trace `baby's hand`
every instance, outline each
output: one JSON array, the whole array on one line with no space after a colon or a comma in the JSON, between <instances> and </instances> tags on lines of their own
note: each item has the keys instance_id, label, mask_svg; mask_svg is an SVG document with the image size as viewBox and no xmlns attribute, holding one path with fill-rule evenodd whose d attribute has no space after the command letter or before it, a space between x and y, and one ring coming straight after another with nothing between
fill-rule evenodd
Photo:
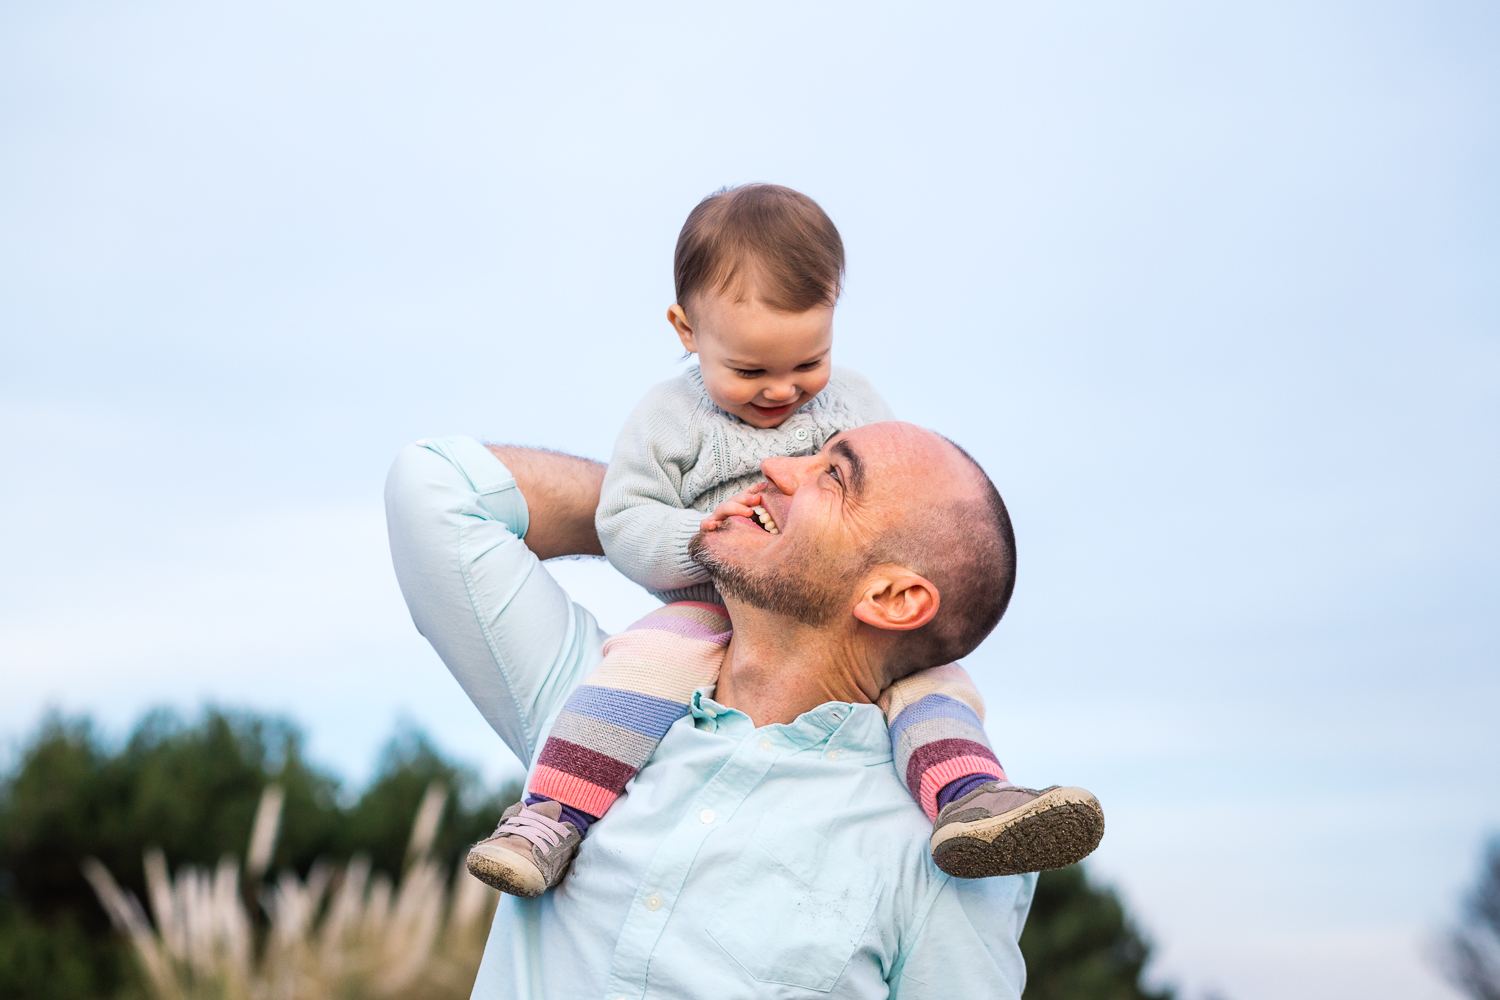
<instances>
[{"instance_id":1,"label":"baby's hand","mask_svg":"<svg viewBox=\"0 0 1500 1000\"><path fill-rule=\"evenodd\" d=\"M703 531L713 531L720 527L728 517L737 515L755 519L752 508L760 502L760 495L767 487L767 482L760 482L746 490L724 501L716 507L710 515L701 522L700 527Z\"/></svg>"}]
</instances>

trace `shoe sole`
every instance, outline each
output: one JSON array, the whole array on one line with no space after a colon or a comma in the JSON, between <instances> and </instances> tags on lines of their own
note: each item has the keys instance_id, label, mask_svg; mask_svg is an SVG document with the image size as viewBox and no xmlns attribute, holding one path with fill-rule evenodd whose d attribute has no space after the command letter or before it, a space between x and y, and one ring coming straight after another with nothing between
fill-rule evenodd
<instances>
[{"instance_id":1,"label":"shoe sole","mask_svg":"<svg viewBox=\"0 0 1500 1000\"><path fill-rule=\"evenodd\" d=\"M527 898L536 898L548 888L541 872L531 862L515 852L503 849L487 850L481 845L470 850L466 859L466 867L474 877L504 893Z\"/></svg>"},{"instance_id":2,"label":"shoe sole","mask_svg":"<svg viewBox=\"0 0 1500 1000\"><path fill-rule=\"evenodd\" d=\"M1104 830L1104 816L1097 799L1083 788L1063 787L1049 790L1030 803L996 817L946 825L933 833L931 848L934 861L945 873L964 878L981 878L1043 871L1065 867L1086 858L1100 843Z\"/></svg>"}]
</instances>

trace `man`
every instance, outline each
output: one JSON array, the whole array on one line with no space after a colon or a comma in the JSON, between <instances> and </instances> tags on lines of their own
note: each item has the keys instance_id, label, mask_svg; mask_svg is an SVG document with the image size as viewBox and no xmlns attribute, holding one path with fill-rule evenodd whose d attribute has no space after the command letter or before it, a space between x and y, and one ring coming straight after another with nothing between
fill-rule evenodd
<instances>
[{"instance_id":1,"label":"man","mask_svg":"<svg viewBox=\"0 0 1500 1000\"><path fill-rule=\"evenodd\" d=\"M502 897L473 993L474 997L1020 997L1025 977L1017 943L1035 884L1031 875L969 881L949 879L928 858L929 827L892 768L889 735L875 698L892 680L935 662L933 652L977 642L994 625L996 595L1009 595L1015 563L1003 506L978 465L945 439L910 425L884 422L836 435L817 456L767 460L765 505L781 529L774 536L740 517L695 541L695 552L723 593L733 627L716 688L701 690L625 795L585 840L567 880L539 899ZM400 454L387 483L387 505L393 560L413 618L485 717L521 760L532 761L569 692L598 663L604 638L590 613L572 603L538 560L601 551L592 523L604 467L566 456L452 438L422 442Z\"/></svg>"}]
</instances>

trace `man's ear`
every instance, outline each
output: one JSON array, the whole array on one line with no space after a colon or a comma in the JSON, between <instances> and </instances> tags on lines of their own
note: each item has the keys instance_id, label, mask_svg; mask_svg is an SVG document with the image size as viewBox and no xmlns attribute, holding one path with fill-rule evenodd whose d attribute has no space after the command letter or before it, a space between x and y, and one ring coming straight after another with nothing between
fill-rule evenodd
<instances>
[{"instance_id":1,"label":"man's ear","mask_svg":"<svg viewBox=\"0 0 1500 1000\"><path fill-rule=\"evenodd\" d=\"M897 565L879 566L865 578L860 599L852 610L857 619L876 628L901 631L917 629L931 621L938 611L940 600L938 588L923 576Z\"/></svg>"},{"instance_id":2,"label":"man's ear","mask_svg":"<svg viewBox=\"0 0 1500 1000\"><path fill-rule=\"evenodd\" d=\"M696 353L695 336L686 316L685 311L680 304L673 304L669 309L667 315L669 322L677 333L684 348L689 354Z\"/></svg>"}]
</instances>

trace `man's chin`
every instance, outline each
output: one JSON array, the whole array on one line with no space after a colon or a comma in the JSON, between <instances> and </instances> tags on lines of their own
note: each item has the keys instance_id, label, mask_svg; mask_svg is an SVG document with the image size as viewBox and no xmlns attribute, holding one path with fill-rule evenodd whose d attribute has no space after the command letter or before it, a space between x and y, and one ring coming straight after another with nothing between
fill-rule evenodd
<instances>
[{"instance_id":1,"label":"man's chin","mask_svg":"<svg viewBox=\"0 0 1500 1000\"><path fill-rule=\"evenodd\" d=\"M691 560L708 572L710 578L723 595L733 588L733 583L729 583L729 590L722 581L726 579L732 580L742 575L743 570L727 559L716 548L715 542L722 537L723 528L710 532L700 529L689 542L688 553Z\"/></svg>"},{"instance_id":2,"label":"man's chin","mask_svg":"<svg viewBox=\"0 0 1500 1000\"><path fill-rule=\"evenodd\" d=\"M826 624L841 610L844 593L836 593L821 581L810 578L809 574L783 571L774 573L758 572L728 559L714 549L713 534L701 531L689 543L689 556L707 571L722 596L758 609L789 617L805 625L816 627Z\"/></svg>"}]
</instances>

